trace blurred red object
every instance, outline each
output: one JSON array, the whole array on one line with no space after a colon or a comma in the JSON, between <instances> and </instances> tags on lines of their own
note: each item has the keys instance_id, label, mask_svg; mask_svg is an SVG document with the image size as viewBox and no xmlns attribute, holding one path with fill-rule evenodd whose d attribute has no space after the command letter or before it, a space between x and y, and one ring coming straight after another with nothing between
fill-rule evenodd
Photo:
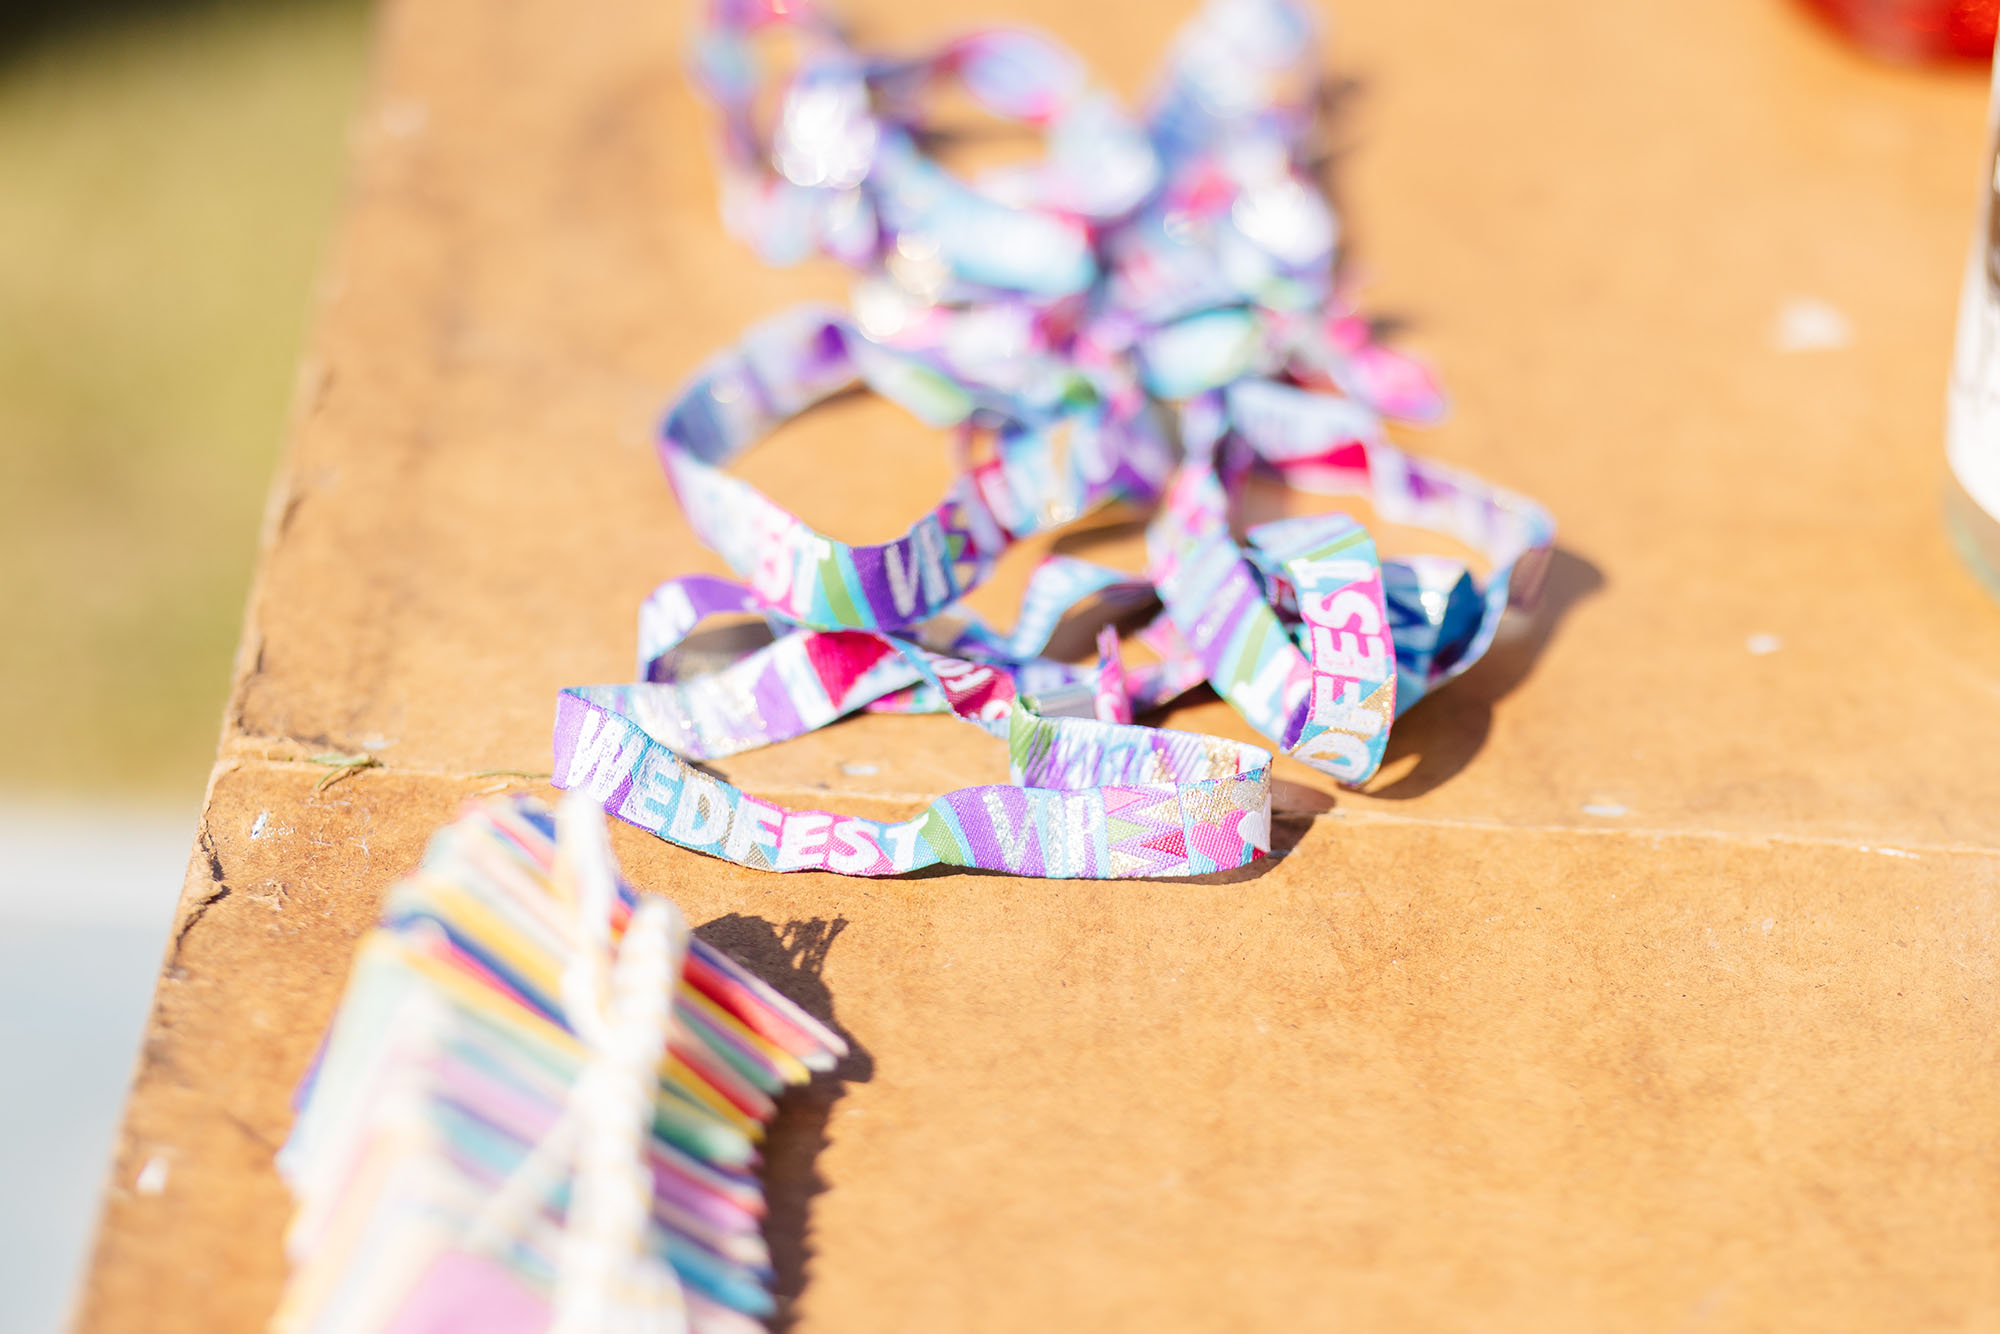
<instances>
[{"instance_id":1,"label":"blurred red object","mask_svg":"<svg viewBox=\"0 0 2000 1334\"><path fill-rule=\"evenodd\" d=\"M1801 0L1808 7L1874 54L1896 60L1988 60L1993 56L2000 0Z\"/></svg>"}]
</instances>

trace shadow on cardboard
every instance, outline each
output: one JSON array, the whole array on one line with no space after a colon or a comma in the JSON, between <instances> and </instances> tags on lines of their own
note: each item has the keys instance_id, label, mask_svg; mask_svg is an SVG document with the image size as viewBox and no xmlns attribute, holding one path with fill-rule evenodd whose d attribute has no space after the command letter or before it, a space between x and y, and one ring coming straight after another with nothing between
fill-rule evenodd
<instances>
[{"instance_id":1,"label":"shadow on cardboard","mask_svg":"<svg viewBox=\"0 0 2000 1334\"><path fill-rule=\"evenodd\" d=\"M1486 655L1464 675L1423 700L1394 725L1382 768L1395 777L1366 789L1368 796L1396 800L1423 796L1461 771L1483 746L1490 733L1495 705L1528 677L1573 607L1604 589L1607 580L1595 563L1560 545L1552 551L1539 605L1532 614L1510 613ZM1397 772L1414 755L1414 765Z\"/></svg>"},{"instance_id":2,"label":"shadow on cardboard","mask_svg":"<svg viewBox=\"0 0 2000 1334\"><path fill-rule=\"evenodd\" d=\"M825 961L836 939L848 926L846 918L790 920L780 927L760 917L731 913L708 922L695 932L706 942L731 954L758 976L834 1030L848 1043L849 1053L834 1070L783 1096L764 1147L764 1174L768 1208L765 1233L771 1249L778 1310L771 1323L773 1331L786 1331L796 1325L796 1304L807 1283L811 1258L811 1212L813 1201L829 1187L817 1170L817 1158L829 1142L828 1127L835 1107L851 1083L867 1083L875 1073L872 1055L835 1016L832 996L822 977Z\"/></svg>"}]
</instances>

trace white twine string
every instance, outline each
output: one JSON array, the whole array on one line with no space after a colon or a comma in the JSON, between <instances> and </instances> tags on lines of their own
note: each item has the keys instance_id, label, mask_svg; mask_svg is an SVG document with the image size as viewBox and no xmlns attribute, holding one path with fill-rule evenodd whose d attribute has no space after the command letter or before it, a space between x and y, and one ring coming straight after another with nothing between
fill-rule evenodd
<instances>
[{"instance_id":1,"label":"white twine string","mask_svg":"<svg viewBox=\"0 0 2000 1334\"><path fill-rule=\"evenodd\" d=\"M572 1179L557 1270L550 1334L684 1334L689 1326L681 1288L669 1265L646 1245L654 1187L646 1150L654 1120L659 1070L670 1032L673 989L681 973L686 940L673 906L647 897L637 905L614 957L609 929L619 882L603 811L589 798L569 793L557 811L556 882L569 893L576 913L577 946L565 964L561 981L564 1014L590 1054L556 1121L487 1204L467 1240L474 1249L492 1249L522 1234L527 1220L566 1171Z\"/></svg>"}]
</instances>

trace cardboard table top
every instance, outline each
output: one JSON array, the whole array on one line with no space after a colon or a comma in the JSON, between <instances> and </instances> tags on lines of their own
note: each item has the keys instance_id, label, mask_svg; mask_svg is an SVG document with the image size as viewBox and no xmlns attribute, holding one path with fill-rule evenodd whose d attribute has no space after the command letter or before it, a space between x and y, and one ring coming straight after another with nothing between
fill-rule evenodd
<instances>
[{"instance_id":1,"label":"cardboard table top","mask_svg":"<svg viewBox=\"0 0 2000 1334\"><path fill-rule=\"evenodd\" d=\"M1360 794L1281 766L1279 859L1211 882L1100 884L941 874L888 882L755 874L619 831L629 872L853 1037L857 1056L782 1117L772 1148L773 1236L796 1329L1993 1329L2000 1320L1994 931L2000 899L2000 611L1953 561L1939 517L1944 369L1983 149L1983 79L1873 67L1775 1L1347 0L1333 13L1339 192L1360 299L1442 370L1455 415L1409 442L1543 500L1562 525L1546 606L1469 675L1400 723L1383 776ZM832 269L767 270L723 233L675 5L395 0L386 7L341 240L330 259L209 800L116 1161L80 1324L87 1331L254 1330L274 1304L288 1203L270 1165L302 1073L381 895L464 798L546 768L555 691L628 676L636 604L661 577L720 566L689 537L650 451L651 420L679 380L748 322L801 298L843 295ZM887 813L1005 772L999 745L940 718L863 718L720 767L772 799ZM944 464L920 427L864 403L813 415L751 458L748 475L841 537L886 538L940 491ZM1004 15L1054 31L1128 94L1139 89L1188 4L1014 0ZM847 8L871 41L935 34L936 6L859 0ZM1783 314L1803 301L1841 312L1845 345L1786 351ZM323 789L308 756L333 748L383 761ZM1176 712L1175 725L1249 736L1214 702ZM1025 576L1028 554L1003 568L992 606Z\"/></svg>"}]
</instances>

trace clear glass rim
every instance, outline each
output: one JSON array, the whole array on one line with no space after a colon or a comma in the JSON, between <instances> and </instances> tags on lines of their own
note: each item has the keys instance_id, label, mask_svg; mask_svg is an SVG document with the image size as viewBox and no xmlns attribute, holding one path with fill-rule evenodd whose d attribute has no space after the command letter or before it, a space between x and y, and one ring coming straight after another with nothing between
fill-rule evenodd
<instances>
[{"instance_id":1,"label":"clear glass rim","mask_svg":"<svg viewBox=\"0 0 2000 1334\"><path fill-rule=\"evenodd\" d=\"M1947 530L1953 545L1964 562L1991 595L2000 599L2000 520L1979 506L1955 475L1947 475L1943 500Z\"/></svg>"}]
</instances>

